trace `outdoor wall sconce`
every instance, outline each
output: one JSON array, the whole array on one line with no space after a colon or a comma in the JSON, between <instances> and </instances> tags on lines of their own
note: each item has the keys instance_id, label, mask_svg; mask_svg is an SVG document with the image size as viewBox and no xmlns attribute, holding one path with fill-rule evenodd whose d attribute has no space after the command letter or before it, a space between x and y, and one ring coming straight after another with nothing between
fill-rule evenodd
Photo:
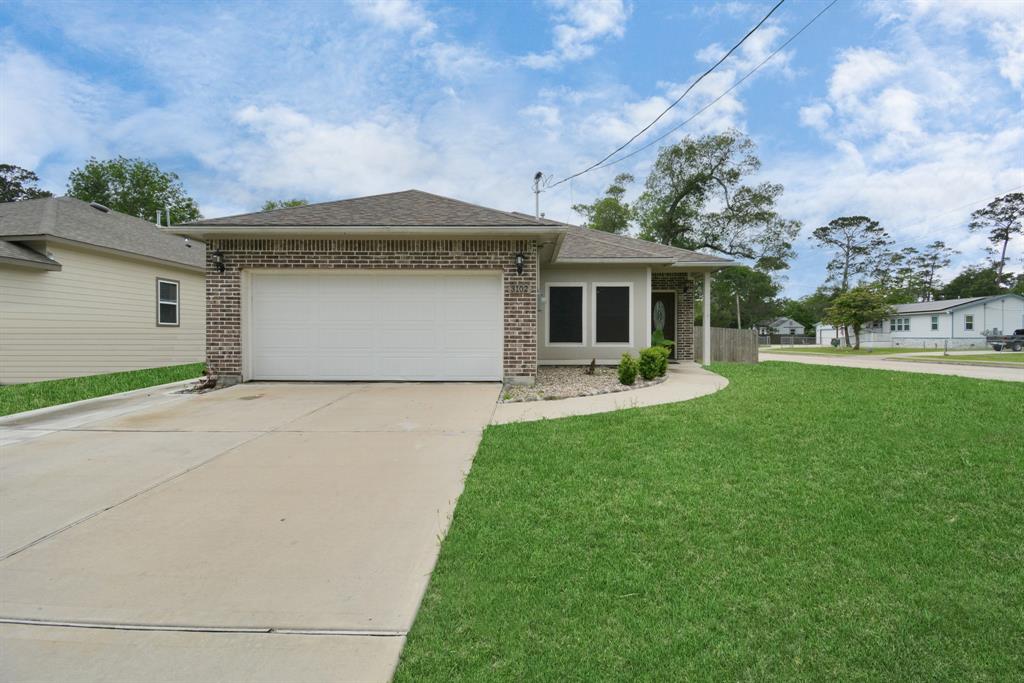
<instances>
[{"instance_id":1,"label":"outdoor wall sconce","mask_svg":"<svg viewBox=\"0 0 1024 683\"><path fill-rule=\"evenodd\" d=\"M525 255L521 252L516 254L515 259L516 271L518 275L522 275L524 267L525 259Z\"/></svg>"},{"instance_id":2,"label":"outdoor wall sconce","mask_svg":"<svg viewBox=\"0 0 1024 683\"><path fill-rule=\"evenodd\" d=\"M212 252L212 261L214 266L218 273L225 273L225 266L223 257L223 253L219 250Z\"/></svg>"}]
</instances>

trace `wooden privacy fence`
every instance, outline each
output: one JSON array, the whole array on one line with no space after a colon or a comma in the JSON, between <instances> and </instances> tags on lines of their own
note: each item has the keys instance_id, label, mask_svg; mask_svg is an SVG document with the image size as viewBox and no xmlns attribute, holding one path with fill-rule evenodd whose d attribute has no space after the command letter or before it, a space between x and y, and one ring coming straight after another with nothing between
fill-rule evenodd
<instances>
[{"instance_id":1,"label":"wooden privacy fence","mask_svg":"<svg viewBox=\"0 0 1024 683\"><path fill-rule=\"evenodd\" d=\"M711 361L757 363L758 359L758 337L755 330L711 327ZM703 327L694 327L695 351L694 361L701 363L703 358Z\"/></svg>"}]
</instances>

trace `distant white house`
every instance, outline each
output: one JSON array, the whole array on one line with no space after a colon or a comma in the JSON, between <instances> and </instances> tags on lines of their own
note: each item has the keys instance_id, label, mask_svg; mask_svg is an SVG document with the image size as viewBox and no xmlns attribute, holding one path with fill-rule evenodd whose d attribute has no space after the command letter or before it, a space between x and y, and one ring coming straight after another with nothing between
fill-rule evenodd
<instances>
[{"instance_id":1,"label":"distant white house","mask_svg":"<svg viewBox=\"0 0 1024 683\"><path fill-rule=\"evenodd\" d=\"M801 336L805 334L805 327L800 323L788 317L781 317L768 321L762 321L756 324L755 327L760 335L778 335Z\"/></svg>"},{"instance_id":2,"label":"distant white house","mask_svg":"<svg viewBox=\"0 0 1024 683\"><path fill-rule=\"evenodd\" d=\"M997 295L894 305L893 316L888 320L875 322L861 330L861 346L866 348L897 346L936 348L982 348L986 335L1003 333L1024 327L1024 297L1016 294ZM824 323L817 323L816 328L817 343L828 345L835 339L843 340L843 330ZM852 329L850 343L854 342Z\"/></svg>"}]
</instances>

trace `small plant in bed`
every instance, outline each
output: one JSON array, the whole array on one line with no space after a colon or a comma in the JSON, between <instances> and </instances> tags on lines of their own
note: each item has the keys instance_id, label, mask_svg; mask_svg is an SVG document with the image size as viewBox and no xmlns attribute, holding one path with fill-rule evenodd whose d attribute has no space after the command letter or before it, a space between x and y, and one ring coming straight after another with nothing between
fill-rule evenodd
<instances>
[{"instance_id":1,"label":"small plant in bed","mask_svg":"<svg viewBox=\"0 0 1024 683\"><path fill-rule=\"evenodd\" d=\"M639 365L639 372L642 378L649 381L666 374L668 362L668 357L670 352L666 347L659 346L644 349L640 352Z\"/></svg>"},{"instance_id":2,"label":"small plant in bed","mask_svg":"<svg viewBox=\"0 0 1024 683\"><path fill-rule=\"evenodd\" d=\"M618 368L618 377L621 384L629 386L634 385L638 372L638 364L636 359L628 353L624 353L621 358Z\"/></svg>"}]
</instances>

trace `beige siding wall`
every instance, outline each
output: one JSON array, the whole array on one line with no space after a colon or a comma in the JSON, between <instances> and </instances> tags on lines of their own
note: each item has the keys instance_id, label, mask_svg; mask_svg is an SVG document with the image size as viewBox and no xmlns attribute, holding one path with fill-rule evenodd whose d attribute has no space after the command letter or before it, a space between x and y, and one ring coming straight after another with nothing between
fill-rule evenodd
<instances>
[{"instance_id":1,"label":"beige siding wall","mask_svg":"<svg viewBox=\"0 0 1024 683\"><path fill-rule=\"evenodd\" d=\"M643 348L649 345L650 304L649 295L649 269L645 266L565 266L541 268L539 294L543 299L538 308L538 361L545 364L590 362L594 358L600 363L607 362L617 363L625 351L635 355ZM593 333L593 296L595 283L632 285L633 345L615 345L595 344ZM547 341L547 284L583 283L584 287L584 344L575 346L550 345Z\"/></svg>"},{"instance_id":2,"label":"beige siding wall","mask_svg":"<svg viewBox=\"0 0 1024 683\"><path fill-rule=\"evenodd\" d=\"M196 362L205 358L205 276L199 272L50 243L48 247L53 257L63 265L63 271L47 271L0 265L0 383L9 384ZM156 323L156 281L157 277L180 281L180 327L158 327Z\"/></svg>"}]
</instances>

